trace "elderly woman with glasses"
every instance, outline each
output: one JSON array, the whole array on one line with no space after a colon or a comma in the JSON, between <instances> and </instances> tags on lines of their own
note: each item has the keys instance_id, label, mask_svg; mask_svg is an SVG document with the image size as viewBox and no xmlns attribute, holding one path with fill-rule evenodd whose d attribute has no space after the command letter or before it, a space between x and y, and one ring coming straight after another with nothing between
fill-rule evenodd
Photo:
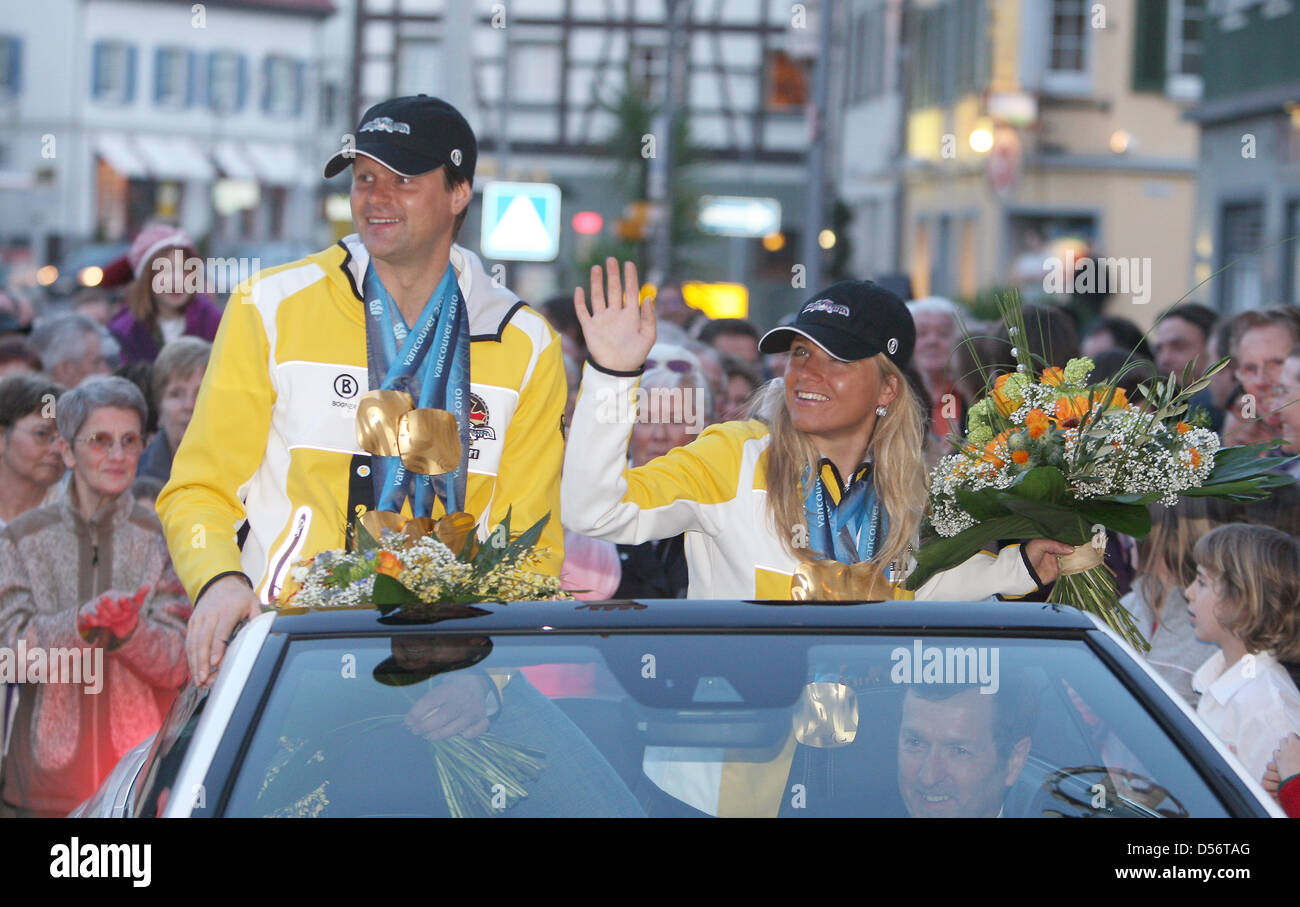
<instances>
[{"instance_id":1,"label":"elderly woman with glasses","mask_svg":"<svg viewBox=\"0 0 1300 907\"><path fill-rule=\"evenodd\" d=\"M132 498L130 491L142 449L146 404L138 388L124 378L95 378L64 394L57 402L58 450L71 474L57 503L27 512L0 531L0 645L25 655L26 670L6 765L4 812L10 815L54 816L67 813L92 793L123 753L157 730L165 711L187 675L183 641L188 604L173 570L157 516Z\"/></svg>"}]
</instances>

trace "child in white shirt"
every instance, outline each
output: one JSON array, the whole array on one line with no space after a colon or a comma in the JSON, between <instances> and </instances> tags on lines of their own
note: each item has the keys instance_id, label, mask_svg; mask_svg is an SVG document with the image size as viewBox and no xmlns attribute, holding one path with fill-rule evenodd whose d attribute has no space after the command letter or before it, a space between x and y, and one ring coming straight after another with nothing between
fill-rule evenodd
<instances>
[{"instance_id":1,"label":"child in white shirt","mask_svg":"<svg viewBox=\"0 0 1300 907\"><path fill-rule=\"evenodd\" d=\"M1197 639L1217 644L1221 649L1197 670L1191 684L1200 695L1197 713L1236 755L1254 779L1261 780L1279 739L1291 732L1300 732L1300 691L1279 660L1300 660L1300 543L1288 535L1265 525L1230 524L1214 529L1199 540L1193 553L1197 566L1196 578L1185 591Z\"/></svg>"}]
</instances>

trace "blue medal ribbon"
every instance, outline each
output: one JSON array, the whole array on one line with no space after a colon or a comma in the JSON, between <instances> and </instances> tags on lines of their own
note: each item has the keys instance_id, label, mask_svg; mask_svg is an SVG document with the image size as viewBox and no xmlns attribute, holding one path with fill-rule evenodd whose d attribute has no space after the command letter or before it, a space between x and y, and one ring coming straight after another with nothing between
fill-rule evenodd
<instances>
[{"instance_id":1,"label":"blue medal ribbon","mask_svg":"<svg viewBox=\"0 0 1300 907\"><path fill-rule=\"evenodd\" d=\"M831 471L834 483L833 467L824 460L821 469L814 481L805 467L803 484L808 488L805 494L805 513L810 535L810 546L821 557L849 564L872 560L879 543L888 533L888 519L880 505L869 466L859 471L858 477L841 497L839 488L832 489L827 481L827 473Z\"/></svg>"},{"instance_id":2,"label":"blue medal ribbon","mask_svg":"<svg viewBox=\"0 0 1300 907\"><path fill-rule=\"evenodd\" d=\"M367 320L367 347L370 387L409 392L418 409L438 408L453 413L461 433L461 459L456 471L436 476L409 473L398 457L372 456L372 472L377 510L399 512L409 496L412 516L432 516L435 502L441 502L446 513L463 511L470 443L469 424L470 337L467 310L451 263L415 323L409 331L400 310L370 264L363 280Z\"/></svg>"}]
</instances>

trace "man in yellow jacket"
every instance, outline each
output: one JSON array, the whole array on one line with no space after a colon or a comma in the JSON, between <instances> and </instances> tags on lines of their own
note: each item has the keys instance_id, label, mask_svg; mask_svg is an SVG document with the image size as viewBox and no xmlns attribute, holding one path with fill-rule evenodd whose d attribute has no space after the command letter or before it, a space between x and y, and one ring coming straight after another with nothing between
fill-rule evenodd
<instances>
[{"instance_id":1,"label":"man in yellow jacket","mask_svg":"<svg viewBox=\"0 0 1300 907\"><path fill-rule=\"evenodd\" d=\"M487 274L477 256L453 243L470 201L477 145L470 127L454 107L422 95L384 101L365 112L354 139L325 165L327 178L353 165L351 206L357 233L299 262L261 272L230 296L194 413L157 504L178 574L195 605L185 642L192 676L199 685L208 683L238 622L275 602L295 561L345 544L347 526L367 509L398 509L410 516L411 500L400 487L404 474L359 448L355 423L358 399L370 388L407 388L419 400L428 386L445 395L429 404L457 414L465 444L460 468L425 485L424 501L436 518L450 508L475 515L483 540L513 506L512 526L525 527L550 514L539 544L549 550L544 569L557 575L563 555L559 497L565 379L557 336L542 318Z\"/></svg>"}]
</instances>

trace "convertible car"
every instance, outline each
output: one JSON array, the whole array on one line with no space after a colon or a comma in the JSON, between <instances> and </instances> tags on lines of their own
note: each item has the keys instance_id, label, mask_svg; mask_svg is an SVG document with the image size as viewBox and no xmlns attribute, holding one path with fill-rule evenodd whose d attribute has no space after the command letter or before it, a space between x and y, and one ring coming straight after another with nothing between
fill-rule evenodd
<instances>
[{"instance_id":1,"label":"convertible car","mask_svg":"<svg viewBox=\"0 0 1300 907\"><path fill-rule=\"evenodd\" d=\"M1139 817L1282 816L1277 806L1166 684L1100 622L1072 608L1021 602L832 604L673 600L446 605L394 611L336 610L267 612L241 628L211 689L184 689L156 735L127 754L77 816L402 816ZM439 738L438 726L469 729Z\"/></svg>"}]
</instances>

